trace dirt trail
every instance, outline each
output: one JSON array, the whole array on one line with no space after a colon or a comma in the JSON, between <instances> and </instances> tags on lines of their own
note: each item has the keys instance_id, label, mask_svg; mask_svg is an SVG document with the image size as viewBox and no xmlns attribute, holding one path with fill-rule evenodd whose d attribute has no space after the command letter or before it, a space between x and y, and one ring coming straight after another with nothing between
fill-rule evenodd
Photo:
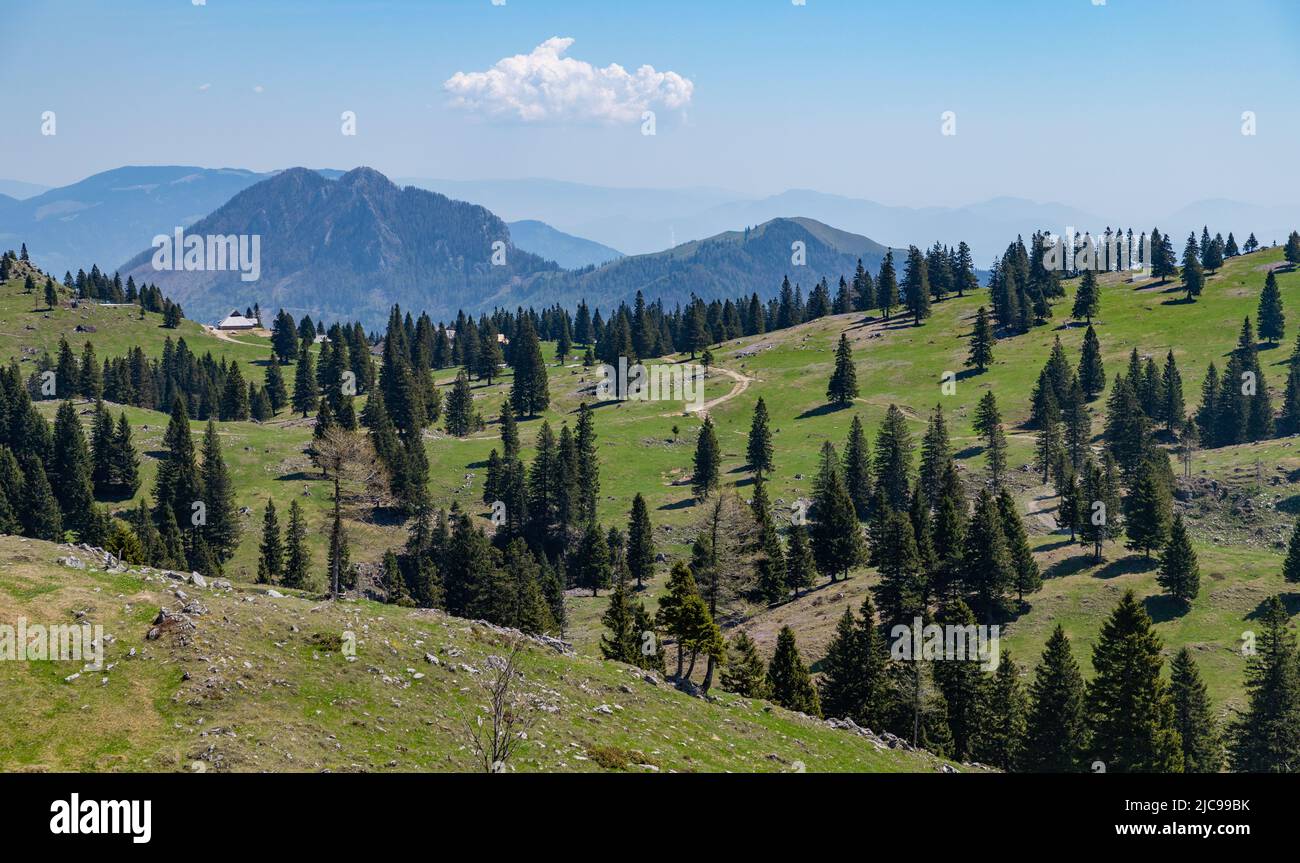
<instances>
[{"instance_id":1,"label":"dirt trail","mask_svg":"<svg viewBox=\"0 0 1300 863\"><path fill-rule=\"evenodd\" d=\"M1035 521L1041 528L1050 533L1059 529L1055 517L1057 509L1056 496L1052 488L1046 485L1040 485L1030 489L1026 493L1028 504L1026 515Z\"/></svg>"},{"instance_id":2,"label":"dirt trail","mask_svg":"<svg viewBox=\"0 0 1300 863\"><path fill-rule=\"evenodd\" d=\"M722 404L738 396L746 390L755 379L729 369L717 366L710 366L709 373L721 373L729 377L735 382L728 393L718 398L706 401L698 411L691 411L688 407L688 412L697 414L702 418L708 416L710 409ZM681 412L673 412L660 415L665 417L680 416Z\"/></svg>"},{"instance_id":3,"label":"dirt trail","mask_svg":"<svg viewBox=\"0 0 1300 863\"><path fill-rule=\"evenodd\" d=\"M203 329L206 333L224 341L245 346L254 347L260 347L260 345L241 341L234 338L227 332L212 326L204 324Z\"/></svg>"}]
</instances>

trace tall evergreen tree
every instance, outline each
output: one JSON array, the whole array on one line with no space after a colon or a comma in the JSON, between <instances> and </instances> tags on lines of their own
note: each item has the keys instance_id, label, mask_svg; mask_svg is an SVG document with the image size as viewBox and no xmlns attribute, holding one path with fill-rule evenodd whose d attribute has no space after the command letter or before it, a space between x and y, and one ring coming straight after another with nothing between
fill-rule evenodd
<instances>
[{"instance_id":1,"label":"tall evergreen tree","mask_svg":"<svg viewBox=\"0 0 1300 863\"><path fill-rule=\"evenodd\" d=\"M749 467L758 477L773 470L773 452L772 437L765 400L760 396L754 410L747 442L747 455Z\"/></svg>"},{"instance_id":2,"label":"tall evergreen tree","mask_svg":"<svg viewBox=\"0 0 1300 863\"><path fill-rule=\"evenodd\" d=\"M286 528L285 539L283 583L287 586L300 589L308 589L312 582L310 553L306 545L307 531L304 515L296 497L290 504L288 524Z\"/></svg>"},{"instance_id":3,"label":"tall evergreen tree","mask_svg":"<svg viewBox=\"0 0 1300 863\"><path fill-rule=\"evenodd\" d=\"M1088 685L1086 702L1091 741L1091 755L1105 764L1107 773L1148 772L1181 772L1183 765L1181 745L1174 721L1174 705L1162 673L1161 642L1146 611L1131 590L1125 593L1118 605L1103 625L1093 652L1094 678Z\"/></svg>"},{"instance_id":4,"label":"tall evergreen tree","mask_svg":"<svg viewBox=\"0 0 1300 863\"><path fill-rule=\"evenodd\" d=\"M977 311L976 318L971 334L969 354L964 364L968 367L974 367L978 373L983 373L993 361L993 349L996 341L991 323L984 306L980 306Z\"/></svg>"},{"instance_id":5,"label":"tall evergreen tree","mask_svg":"<svg viewBox=\"0 0 1300 863\"><path fill-rule=\"evenodd\" d=\"M1175 513L1168 539L1163 551L1157 581L1169 594L1185 604L1190 604L1199 593L1199 569L1196 554L1192 546L1182 518L1181 513Z\"/></svg>"},{"instance_id":6,"label":"tall evergreen tree","mask_svg":"<svg viewBox=\"0 0 1300 863\"><path fill-rule=\"evenodd\" d=\"M284 551L277 514L273 501L268 497L263 520L262 538L259 548L259 558L257 579L259 583L270 584L279 583L284 573Z\"/></svg>"},{"instance_id":7,"label":"tall evergreen tree","mask_svg":"<svg viewBox=\"0 0 1300 863\"><path fill-rule=\"evenodd\" d=\"M644 581L652 577L655 558L653 529L644 497L639 491L634 497L629 519L626 561L630 573L636 582L636 589L641 591Z\"/></svg>"},{"instance_id":8,"label":"tall evergreen tree","mask_svg":"<svg viewBox=\"0 0 1300 863\"><path fill-rule=\"evenodd\" d=\"M869 516L872 494L872 486L869 448L860 416L855 414L850 426L850 430L843 457L843 468L846 487L858 519L863 521Z\"/></svg>"},{"instance_id":9,"label":"tall evergreen tree","mask_svg":"<svg viewBox=\"0 0 1300 863\"><path fill-rule=\"evenodd\" d=\"M817 717L821 715L819 698L808 671L799 654L793 630L784 625L779 633L776 648L768 668L767 683L773 701L785 708Z\"/></svg>"},{"instance_id":10,"label":"tall evergreen tree","mask_svg":"<svg viewBox=\"0 0 1300 863\"><path fill-rule=\"evenodd\" d=\"M1171 695L1174 705L1175 725L1181 741L1183 758L1183 771L1187 773L1217 773L1223 768L1224 752L1207 689L1189 649L1184 645L1171 661Z\"/></svg>"},{"instance_id":11,"label":"tall evergreen tree","mask_svg":"<svg viewBox=\"0 0 1300 863\"><path fill-rule=\"evenodd\" d=\"M1292 773L1300 771L1300 678L1295 635L1289 630L1289 614L1279 595L1273 595L1262 604L1260 619L1262 630L1256 637L1254 654L1247 662L1246 681L1247 708L1229 729L1231 767L1234 771L1260 773Z\"/></svg>"},{"instance_id":12,"label":"tall evergreen tree","mask_svg":"<svg viewBox=\"0 0 1300 863\"><path fill-rule=\"evenodd\" d=\"M1278 288L1274 271L1270 270L1267 274L1259 301L1257 315L1259 336L1273 345L1285 336L1285 319L1280 292Z\"/></svg>"},{"instance_id":13,"label":"tall evergreen tree","mask_svg":"<svg viewBox=\"0 0 1300 863\"><path fill-rule=\"evenodd\" d=\"M694 467L692 481L692 487L695 498L701 502L717 489L719 484L721 453L711 418L706 416L701 426L694 456Z\"/></svg>"},{"instance_id":14,"label":"tall evergreen tree","mask_svg":"<svg viewBox=\"0 0 1300 863\"><path fill-rule=\"evenodd\" d=\"M847 334L842 333L835 354L835 367L827 388L826 397L831 403L841 407L848 405L859 393L852 356L852 350L847 338Z\"/></svg>"},{"instance_id":15,"label":"tall evergreen tree","mask_svg":"<svg viewBox=\"0 0 1300 863\"><path fill-rule=\"evenodd\" d=\"M294 390L292 398L293 409L305 418L316 409L319 399L319 391L311 351L311 339L305 337L300 345L296 364Z\"/></svg>"},{"instance_id":16,"label":"tall evergreen tree","mask_svg":"<svg viewBox=\"0 0 1300 863\"><path fill-rule=\"evenodd\" d=\"M1067 773L1082 772L1081 760L1086 742L1087 729L1084 712L1085 686L1079 667L1071 652L1070 643L1061 625L1057 624L1047 642L1030 687L1024 746L1019 759L1019 769L1027 772L1046 773Z\"/></svg>"}]
</instances>

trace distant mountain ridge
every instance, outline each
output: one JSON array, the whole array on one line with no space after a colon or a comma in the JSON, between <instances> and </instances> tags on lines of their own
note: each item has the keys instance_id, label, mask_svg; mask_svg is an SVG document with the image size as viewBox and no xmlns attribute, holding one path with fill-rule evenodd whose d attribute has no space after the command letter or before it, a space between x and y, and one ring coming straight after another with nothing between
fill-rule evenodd
<instances>
[{"instance_id":1,"label":"distant mountain ridge","mask_svg":"<svg viewBox=\"0 0 1300 863\"><path fill-rule=\"evenodd\" d=\"M24 242L43 268L58 275L97 265L110 270L158 236L197 221L267 175L239 169L211 169L188 166L128 166L97 174L68 186L49 190L29 198L0 204L0 245L7 249Z\"/></svg>"},{"instance_id":2,"label":"distant mountain ridge","mask_svg":"<svg viewBox=\"0 0 1300 863\"><path fill-rule=\"evenodd\" d=\"M459 311L484 312L496 307L574 305L583 298L605 309L634 298L637 291L670 305L698 296L706 300L734 298L756 292L766 299L775 293L785 275L808 291L823 276L833 284L853 272L859 259L874 273L887 250L881 243L804 218L785 218L687 243L653 254L618 258L603 265L566 270L546 258L519 247L506 223L485 208L412 187L399 188L373 169L357 168L331 181L312 169L294 168L269 177L243 191L186 232L201 235L256 235L260 237L260 279L244 282L237 271L155 270L152 249L140 250L123 268L123 275L156 283L194 319L213 320L231 309L259 305L327 319L361 320L369 327L382 326L393 303L447 321Z\"/></svg>"},{"instance_id":3,"label":"distant mountain ridge","mask_svg":"<svg viewBox=\"0 0 1300 863\"><path fill-rule=\"evenodd\" d=\"M521 220L508 223L512 239L518 247L552 261L567 269L575 269L602 264L623 257L621 252L598 243L560 231L543 222L535 220Z\"/></svg>"},{"instance_id":4,"label":"distant mountain ridge","mask_svg":"<svg viewBox=\"0 0 1300 863\"><path fill-rule=\"evenodd\" d=\"M243 190L210 215L194 223L186 233L202 235L256 235L260 237L260 279L244 282L237 271L159 271L153 268L153 249L142 250L123 267L123 275L156 283L194 319L207 320L254 303L330 319L361 320L371 327L383 324L393 303L442 318L453 316L459 307L475 309L512 301L514 288L526 277L558 269L555 264L513 246L507 224L486 209L415 188L399 188L378 172L363 166L332 180L304 167L285 170Z\"/></svg>"}]
</instances>

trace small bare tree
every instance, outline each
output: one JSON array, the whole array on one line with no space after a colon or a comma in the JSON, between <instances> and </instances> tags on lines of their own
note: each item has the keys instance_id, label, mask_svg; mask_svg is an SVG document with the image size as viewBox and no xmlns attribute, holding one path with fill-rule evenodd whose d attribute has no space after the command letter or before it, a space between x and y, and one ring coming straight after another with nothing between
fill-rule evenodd
<instances>
[{"instance_id":1,"label":"small bare tree","mask_svg":"<svg viewBox=\"0 0 1300 863\"><path fill-rule=\"evenodd\" d=\"M503 657L489 657L489 670L479 684L488 699L484 709L471 720L464 720L469 743L483 772L490 773L503 773L510 758L537 720L538 714L526 695L518 691L516 683L524 678L519 668L519 660L524 650L525 639L519 634L509 639L509 652Z\"/></svg>"},{"instance_id":2,"label":"small bare tree","mask_svg":"<svg viewBox=\"0 0 1300 863\"><path fill-rule=\"evenodd\" d=\"M342 530L341 502L344 483L359 485L368 490L376 485L384 483L384 470L368 438L362 433L333 426L314 442L312 459L333 484L334 496L332 543L341 542ZM334 553L332 571L330 575L333 598L337 599L340 591L339 554Z\"/></svg>"}]
</instances>

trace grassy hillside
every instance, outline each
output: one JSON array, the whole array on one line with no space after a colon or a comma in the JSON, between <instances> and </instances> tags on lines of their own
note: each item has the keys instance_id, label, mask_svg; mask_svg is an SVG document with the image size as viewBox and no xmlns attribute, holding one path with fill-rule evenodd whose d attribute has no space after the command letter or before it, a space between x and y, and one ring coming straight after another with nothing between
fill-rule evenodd
<instances>
[{"instance_id":1,"label":"grassy hillside","mask_svg":"<svg viewBox=\"0 0 1300 863\"><path fill-rule=\"evenodd\" d=\"M978 399L992 388L1009 426L1011 476L1047 581L1026 612L1008 624L1003 639L1020 663L1032 665L1054 623L1064 624L1088 673L1087 650L1124 587L1133 587L1147 602L1169 654L1185 643L1194 647L1219 708L1239 703L1243 662L1236 650L1262 597L1281 590L1281 544L1300 505L1300 455L1293 437L1197 453L1182 507L1201 558L1202 591L1189 613L1178 613L1157 595L1153 565L1113 543L1099 565L1053 529L1054 498L1023 465L1031 459L1032 435L1017 427L1028 415L1030 391L1056 336L1076 363L1084 328L1065 320L1070 298L1057 305L1052 323L998 343L994 365L983 376L963 373L966 340L975 309L989 299L984 292L939 303L923 327L846 315L823 319L786 331L736 340L713 349L717 366L705 385L724 454L723 482L747 497L743 452L753 406L760 395L766 400L774 434L776 469L768 491L779 507L811 493L818 451L824 439L842 446L855 410L872 438L889 403L901 405L918 440L928 411L943 403L959 464L970 480L984 475L984 459L971 424ZM1188 409L1194 409L1206 366L1223 363L1247 314L1253 318L1266 271L1282 262L1280 248L1228 260L1195 304L1181 303L1177 287L1102 278L1101 315L1095 322L1109 378L1123 369L1130 349L1161 358L1172 348L1181 369ZM602 405L595 410L601 468L599 514L602 524L624 526L633 494L646 495L660 548L672 560L686 554L701 510L690 500L689 475L699 418L682 416L680 404L627 402ZM281 507L296 497L306 508L317 567L323 570L328 492L303 455L312 425L284 415L269 423L226 423L221 427L240 505L250 507L240 548L226 573L244 582L256 571L257 524L267 495ZM56 310L46 319L16 282L0 288L0 353L19 356L21 346L56 345L59 332L71 332L82 314L99 315L89 338L102 356L138 342L156 354L166 333L155 315L140 323L131 309ZM765 653L783 621L794 624L805 659L816 663L845 602L857 602L875 576L864 569L847 582L772 609L740 605L732 617L754 633ZM486 457L499 442L494 422L484 431L459 440L432 429L426 437L434 499L485 516L481 493ZM846 331L853 345L861 394L853 410L827 411L824 395L836 340ZM579 402L592 399L593 375L579 366L551 364L549 422L572 422ZM594 655L606 598L575 594L569 596L570 637L581 654ZM183 331L192 348L256 365L270 355L265 340L240 335L243 346L222 341L187 322ZM352 520L353 560L371 562L406 539L401 527ZM141 450L156 453L166 417L129 409ZM1287 346L1260 346L1268 383L1280 407ZM508 375L492 385L475 385L476 409L494 419L511 383ZM1280 268L1277 280L1294 330L1300 304L1300 272ZM524 458L529 460L540 419L520 423ZM645 596L652 608L669 567L661 565ZM955 395L940 395L943 372L960 372ZM155 462L147 457L141 495L150 492ZM440 370L437 381L449 385L454 370Z\"/></svg>"},{"instance_id":2,"label":"grassy hillside","mask_svg":"<svg viewBox=\"0 0 1300 863\"><path fill-rule=\"evenodd\" d=\"M456 771L476 769L463 724L487 704L480 687L495 656L508 652L506 635L482 625L440 614L362 602L322 603L307 598L183 585L158 573L68 569L54 560L78 551L48 543L0 536L0 621L51 624L84 621L102 626L108 643L103 672L83 672L79 662L0 661L0 771ZM945 763L923 754L878 746L870 740L767 704L727 695L707 701L649 681L629 666L562 654L531 641L522 656L522 694L538 719L510 765L517 771L936 771ZM145 639L160 608L180 610L177 589L206 608L191 634ZM347 633L356 635L354 659L342 653Z\"/></svg>"}]
</instances>

